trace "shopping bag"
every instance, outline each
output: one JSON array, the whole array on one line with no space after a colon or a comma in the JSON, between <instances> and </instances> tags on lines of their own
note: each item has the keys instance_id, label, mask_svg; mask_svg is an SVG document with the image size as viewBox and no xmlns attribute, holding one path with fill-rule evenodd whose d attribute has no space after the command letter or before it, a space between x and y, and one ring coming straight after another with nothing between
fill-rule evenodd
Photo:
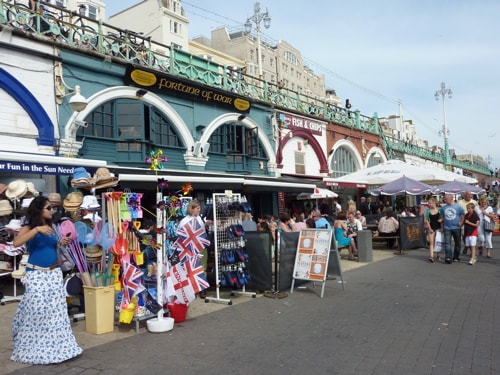
<instances>
[{"instance_id":1,"label":"shopping bag","mask_svg":"<svg viewBox=\"0 0 500 375\"><path fill-rule=\"evenodd\" d=\"M435 241L434 252L441 252L444 248L445 244L444 243L444 237L441 231L436 231L435 234Z\"/></svg>"}]
</instances>

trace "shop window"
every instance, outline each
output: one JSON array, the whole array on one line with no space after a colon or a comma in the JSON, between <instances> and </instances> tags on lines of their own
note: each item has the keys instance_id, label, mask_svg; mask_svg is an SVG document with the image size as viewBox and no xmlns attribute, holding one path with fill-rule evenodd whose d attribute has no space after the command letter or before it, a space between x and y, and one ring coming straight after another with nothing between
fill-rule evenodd
<instances>
[{"instance_id":1,"label":"shop window","mask_svg":"<svg viewBox=\"0 0 500 375\"><path fill-rule=\"evenodd\" d=\"M305 153L303 152L296 151L294 152L295 166L295 173L298 174L305 174Z\"/></svg>"}]
</instances>

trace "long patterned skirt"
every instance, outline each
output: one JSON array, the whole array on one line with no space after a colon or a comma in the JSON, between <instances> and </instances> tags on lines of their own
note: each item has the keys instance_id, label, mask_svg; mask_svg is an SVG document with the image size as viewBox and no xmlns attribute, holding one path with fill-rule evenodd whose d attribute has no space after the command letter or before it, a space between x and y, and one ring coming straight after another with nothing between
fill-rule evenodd
<instances>
[{"instance_id":1,"label":"long patterned skirt","mask_svg":"<svg viewBox=\"0 0 500 375\"><path fill-rule=\"evenodd\" d=\"M29 364L44 364L59 363L77 356L83 352L78 345L72 331L66 301L61 269L57 268L51 271L34 270L26 272L25 283L25 292L20 302L12 323L13 349L11 360Z\"/></svg>"}]
</instances>

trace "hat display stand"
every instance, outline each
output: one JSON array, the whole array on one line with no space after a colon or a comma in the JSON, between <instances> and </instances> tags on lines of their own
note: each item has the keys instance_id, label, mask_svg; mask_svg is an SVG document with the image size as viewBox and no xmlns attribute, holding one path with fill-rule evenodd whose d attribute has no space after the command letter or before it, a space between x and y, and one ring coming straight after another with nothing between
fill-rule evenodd
<instances>
[{"instance_id":1,"label":"hat display stand","mask_svg":"<svg viewBox=\"0 0 500 375\"><path fill-rule=\"evenodd\" d=\"M17 262L17 255L12 256L13 260L12 271L0 273L0 277L11 276L13 280L13 296L8 296L4 295L0 302L1 305L5 305L6 303L13 302L18 302L22 299L23 295L17 294L17 280L18 280L24 277L27 260L28 260L27 255L23 255L18 267Z\"/></svg>"},{"instance_id":2,"label":"hat display stand","mask_svg":"<svg viewBox=\"0 0 500 375\"><path fill-rule=\"evenodd\" d=\"M17 281L23 277L25 273L25 266L27 262L27 255L23 255L21 260L18 265L18 256L22 255L25 251L25 247L23 246L15 248L10 240L6 242L0 244L0 255L2 258L5 257L12 258L12 269L3 271L5 270L0 271L0 277L4 277L9 276L13 279L12 295L3 295L0 301L0 304L3 305L10 302L19 302L23 296L18 294L17 289ZM11 225L11 231L15 231L18 228L14 229ZM13 221L11 219L10 225Z\"/></svg>"},{"instance_id":3,"label":"hat display stand","mask_svg":"<svg viewBox=\"0 0 500 375\"><path fill-rule=\"evenodd\" d=\"M6 219L10 221L4 226L4 230L10 233L8 238L3 238L0 247L0 258L7 260L12 264L12 268L8 270L4 270L0 271L0 277L6 277L10 276L13 280L12 295L3 295L0 301L1 306L11 302L19 302L23 296L18 294L17 286L18 280L24 277L25 269L25 265L28 257L24 254L19 262L17 258L25 252L25 247L23 246L16 248L12 245L12 235L20 229L20 220L16 220L25 214L26 208L22 208L22 201L25 196L29 195L28 184L23 180L15 180L7 185L1 184L0 189L2 197L1 206L1 213L2 219ZM34 192L34 188L31 183L30 189Z\"/></svg>"}]
</instances>

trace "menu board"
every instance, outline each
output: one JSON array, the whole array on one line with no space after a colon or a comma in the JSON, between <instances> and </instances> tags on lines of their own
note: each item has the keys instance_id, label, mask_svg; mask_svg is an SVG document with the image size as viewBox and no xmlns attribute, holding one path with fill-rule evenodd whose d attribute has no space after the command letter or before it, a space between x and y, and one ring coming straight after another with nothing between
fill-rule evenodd
<instances>
[{"instance_id":1,"label":"menu board","mask_svg":"<svg viewBox=\"0 0 500 375\"><path fill-rule=\"evenodd\" d=\"M301 230L298 243L293 273L293 278L298 279L316 281L323 281L326 279L329 256L330 252L332 231L327 229L304 229L306 230Z\"/></svg>"}]
</instances>

